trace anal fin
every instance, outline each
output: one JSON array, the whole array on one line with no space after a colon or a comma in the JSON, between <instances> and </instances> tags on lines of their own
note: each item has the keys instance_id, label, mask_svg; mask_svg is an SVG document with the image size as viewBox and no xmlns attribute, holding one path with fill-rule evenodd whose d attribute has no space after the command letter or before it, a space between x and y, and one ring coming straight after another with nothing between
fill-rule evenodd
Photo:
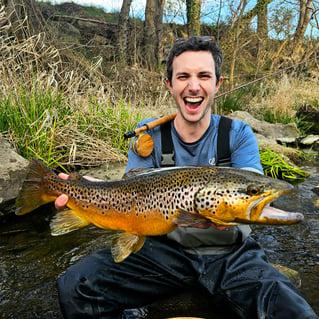
<instances>
[{"instance_id":1,"label":"anal fin","mask_svg":"<svg viewBox=\"0 0 319 319\"><path fill-rule=\"evenodd\" d=\"M78 216L75 212L71 210L66 210L68 211L63 211L58 213L51 221L50 225L51 231L51 235L56 236L63 235L76 230L84 227L90 224L88 221Z\"/></svg>"},{"instance_id":2,"label":"anal fin","mask_svg":"<svg viewBox=\"0 0 319 319\"><path fill-rule=\"evenodd\" d=\"M145 236L140 236L132 234L120 232L115 236L113 236L111 246L111 250L114 261L118 263L122 261L129 256L132 252L136 252L141 249L143 245L145 240Z\"/></svg>"}]
</instances>

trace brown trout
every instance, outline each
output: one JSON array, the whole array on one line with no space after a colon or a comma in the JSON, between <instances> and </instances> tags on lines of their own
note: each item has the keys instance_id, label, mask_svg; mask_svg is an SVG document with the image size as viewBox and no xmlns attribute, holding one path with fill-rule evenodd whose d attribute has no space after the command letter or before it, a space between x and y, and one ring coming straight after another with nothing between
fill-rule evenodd
<instances>
[{"instance_id":1,"label":"brown trout","mask_svg":"<svg viewBox=\"0 0 319 319\"><path fill-rule=\"evenodd\" d=\"M61 193L69 195L68 210L59 212L52 220L50 224L52 236L62 235L91 224L101 228L111 230L107 244L111 245L112 254L116 263L123 260L132 252L137 252L143 245L146 236L161 235L171 232L178 226L195 226L209 221L219 225L255 224L280 225L299 223L303 218L303 214L286 212L266 205L281 195L289 193L294 189L290 184L260 174L238 169L201 166L190 166L159 169L135 169L127 173L122 180L96 182L88 181L76 173L71 173L68 180L62 180L52 171L37 160L31 160L30 168L21 190L16 200L16 215L22 215L32 211L44 204L54 201Z\"/></svg>"}]
</instances>

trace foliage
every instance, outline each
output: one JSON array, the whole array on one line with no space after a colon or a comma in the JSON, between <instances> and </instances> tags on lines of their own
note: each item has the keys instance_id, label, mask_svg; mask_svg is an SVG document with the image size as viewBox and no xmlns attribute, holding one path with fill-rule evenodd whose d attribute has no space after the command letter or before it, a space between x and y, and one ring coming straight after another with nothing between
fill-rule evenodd
<instances>
[{"instance_id":1,"label":"foliage","mask_svg":"<svg viewBox=\"0 0 319 319\"><path fill-rule=\"evenodd\" d=\"M61 93L53 97L49 91L46 95L35 88L31 94L27 94L25 88L21 86L20 95L10 94L8 98L2 98L0 95L0 132L10 134L14 139L17 147L21 155L29 159L35 156L42 159L48 166L57 165L62 166L57 163L66 155L54 150L54 140L56 127L58 118L57 111L57 107L62 104L63 99ZM62 115L66 110L60 109Z\"/></svg>"},{"instance_id":2,"label":"foliage","mask_svg":"<svg viewBox=\"0 0 319 319\"><path fill-rule=\"evenodd\" d=\"M0 16L2 23L0 31L0 133L15 143L19 152L28 158L35 156L40 157L49 165L56 166L83 165L99 165L108 161L125 159L129 141L123 140L123 133L133 129L140 118L168 114L175 105L165 88L163 68L158 68L156 72L152 72L142 67L142 59L140 55L143 20L130 19L130 37L131 41L128 51L135 57L126 64L116 59L117 36L115 24L81 23L76 19L68 19L50 22L53 16L64 14L86 19L117 22L118 13L108 15L100 9L88 8L69 3L58 6L47 6L42 12L47 22L45 27L52 28L53 32L29 33L28 18L14 24L6 20L10 15L3 11L5 7L1 7ZM314 75L306 79L289 74L286 81L276 78L267 86L262 82L258 85L236 91L217 100L224 112L248 108L251 113L261 110L269 121L287 121L294 118L293 108L312 99L318 103L318 90L313 89L318 83L316 64L307 64L307 73L315 71ZM234 83L246 83L252 78L271 72L271 67L280 67L293 63L286 51L281 50L282 41L272 40L263 53L257 50L258 38L254 30L248 28L235 40L242 43L235 59L236 63L234 78ZM202 24L202 33L217 32L225 54L225 61L223 69L225 81L223 86L227 86L227 72L230 68L230 59L234 46L226 35L231 23L222 18L218 23L219 28ZM177 36L186 36L185 26L176 24L166 24L163 40L163 52L165 56L171 45L171 39ZM316 49L316 42L311 38L303 52L303 56L312 56L308 48ZM71 31L77 29L79 36L74 32L68 35L68 26L72 26ZM264 60L260 67L255 68L261 55ZM180 13L179 5L175 13Z\"/></svg>"},{"instance_id":3,"label":"foliage","mask_svg":"<svg viewBox=\"0 0 319 319\"><path fill-rule=\"evenodd\" d=\"M302 179L309 176L309 173L301 169L294 167L286 162L282 157L282 156L276 153L269 149L260 152L260 157L263 168L265 174L274 178L277 178L289 181L293 181L297 180Z\"/></svg>"},{"instance_id":4,"label":"foliage","mask_svg":"<svg viewBox=\"0 0 319 319\"><path fill-rule=\"evenodd\" d=\"M53 96L50 91L44 92L36 88L29 93L21 86L21 95L11 93L8 98L0 97L0 133L14 141L19 153L24 157L28 159L35 157L39 158L49 166L59 167L64 170L71 165L92 166L111 160L123 160L128 148L129 141L123 139L124 133L135 128L137 122L141 120L141 114L128 108L123 101L119 106L101 104L97 101L91 100L87 102L88 110L84 106L75 108L68 101L63 92Z\"/></svg>"},{"instance_id":5,"label":"foliage","mask_svg":"<svg viewBox=\"0 0 319 319\"><path fill-rule=\"evenodd\" d=\"M218 99L217 102L221 109L223 113L227 114L238 110L243 110L245 107L245 95L247 98L247 88L242 88L244 89L241 89L225 95Z\"/></svg>"},{"instance_id":6,"label":"foliage","mask_svg":"<svg viewBox=\"0 0 319 319\"><path fill-rule=\"evenodd\" d=\"M272 14L269 19L271 29L271 33L273 36L273 38L285 39L289 37L293 32L293 27L294 13L291 7L287 7L289 6L283 4L277 7L276 7L272 10Z\"/></svg>"}]
</instances>

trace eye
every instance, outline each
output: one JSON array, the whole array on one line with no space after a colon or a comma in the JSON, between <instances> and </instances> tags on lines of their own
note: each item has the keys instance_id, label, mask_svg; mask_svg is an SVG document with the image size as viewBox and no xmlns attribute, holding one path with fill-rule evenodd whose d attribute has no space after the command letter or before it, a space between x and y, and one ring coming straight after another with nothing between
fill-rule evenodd
<instances>
[{"instance_id":1,"label":"eye","mask_svg":"<svg viewBox=\"0 0 319 319\"><path fill-rule=\"evenodd\" d=\"M247 194L251 196L255 196L258 195L262 193L264 189L264 187L260 185L256 185L250 184L252 185L248 185L247 190Z\"/></svg>"},{"instance_id":2,"label":"eye","mask_svg":"<svg viewBox=\"0 0 319 319\"><path fill-rule=\"evenodd\" d=\"M204 74L200 76L202 77L200 78L205 78L209 79L212 77L208 74Z\"/></svg>"}]
</instances>

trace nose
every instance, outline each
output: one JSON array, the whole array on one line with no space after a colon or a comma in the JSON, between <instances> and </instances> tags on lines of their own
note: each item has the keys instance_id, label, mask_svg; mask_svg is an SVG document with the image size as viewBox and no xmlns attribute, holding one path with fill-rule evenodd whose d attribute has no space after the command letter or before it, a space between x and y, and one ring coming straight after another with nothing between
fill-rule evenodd
<instances>
[{"instance_id":1,"label":"nose","mask_svg":"<svg viewBox=\"0 0 319 319\"><path fill-rule=\"evenodd\" d=\"M188 89L193 92L198 92L200 89L200 81L199 83L198 79L194 78L190 78L188 82Z\"/></svg>"}]
</instances>

